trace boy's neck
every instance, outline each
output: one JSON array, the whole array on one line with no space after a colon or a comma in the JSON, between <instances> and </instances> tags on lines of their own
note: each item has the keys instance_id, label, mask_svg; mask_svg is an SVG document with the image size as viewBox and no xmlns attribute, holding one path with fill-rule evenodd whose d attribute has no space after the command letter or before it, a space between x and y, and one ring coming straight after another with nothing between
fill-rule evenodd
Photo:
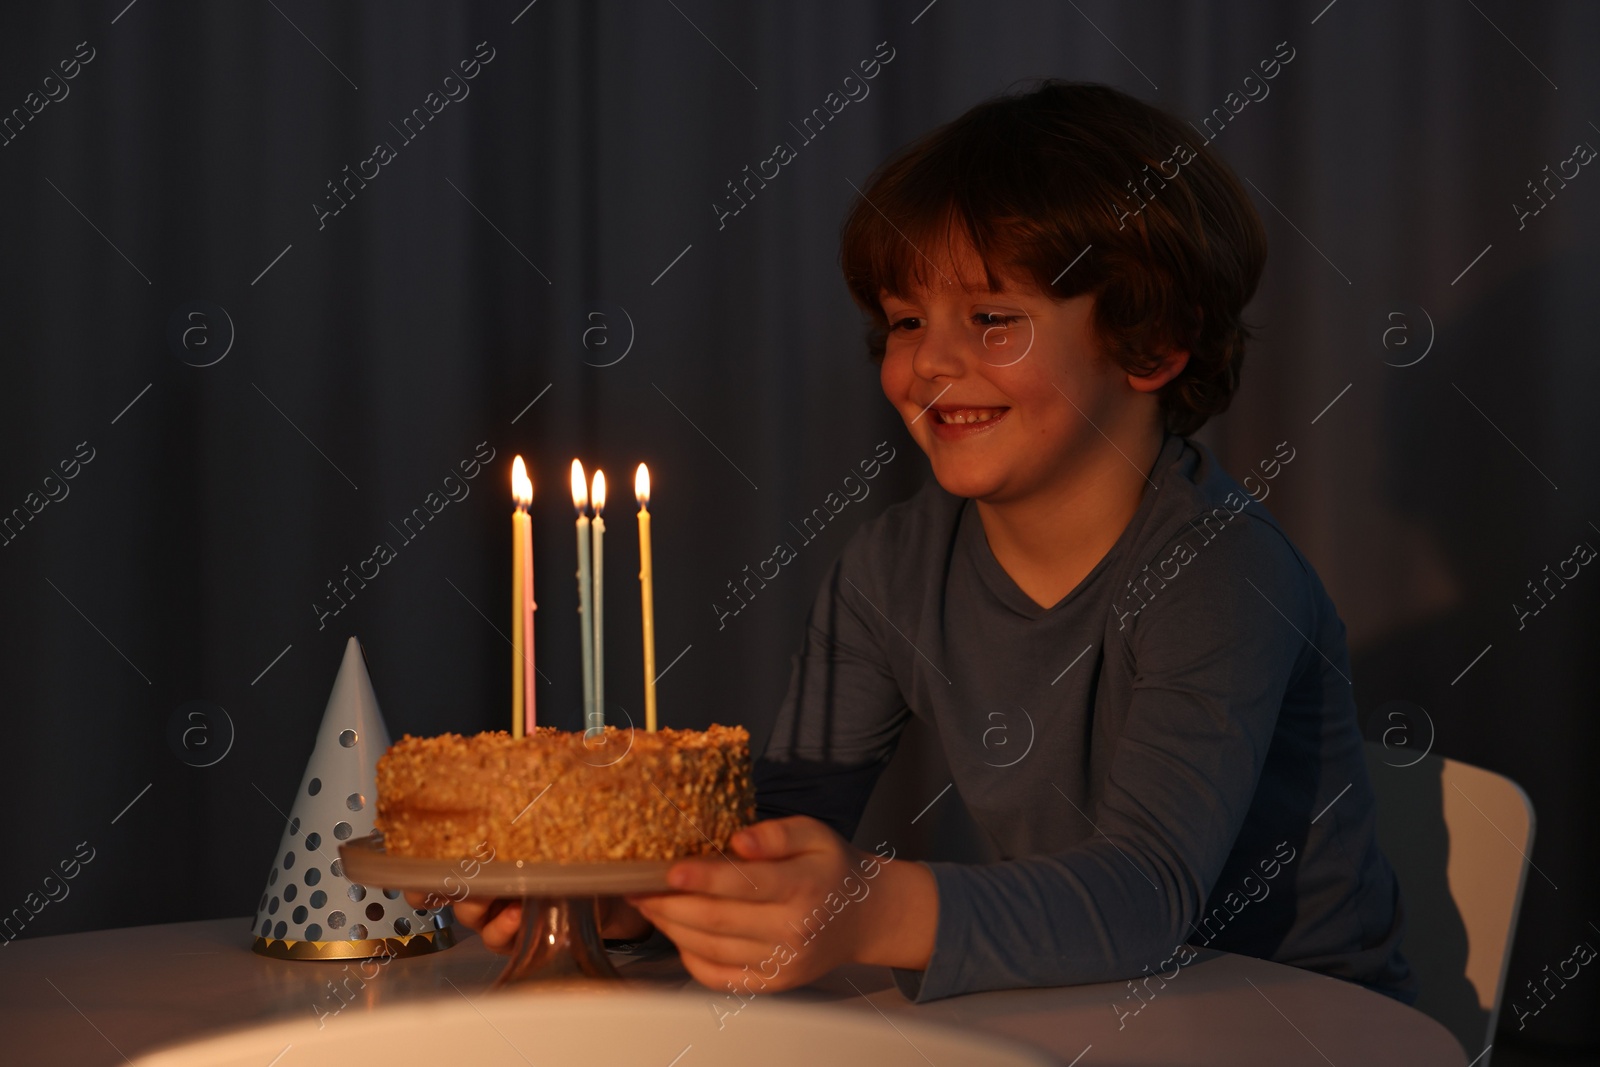
<instances>
[{"instance_id":1,"label":"boy's neck","mask_svg":"<svg viewBox=\"0 0 1600 1067\"><path fill-rule=\"evenodd\" d=\"M1163 429L1158 425L1096 439L1102 444L1081 465L1063 474L1059 481L1022 499L995 504L980 500L975 502L991 552L1018 587L1040 606L1048 609L1072 592L1115 544L1137 510L1149 483L1147 477L1166 438Z\"/></svg>"}]
</instances>

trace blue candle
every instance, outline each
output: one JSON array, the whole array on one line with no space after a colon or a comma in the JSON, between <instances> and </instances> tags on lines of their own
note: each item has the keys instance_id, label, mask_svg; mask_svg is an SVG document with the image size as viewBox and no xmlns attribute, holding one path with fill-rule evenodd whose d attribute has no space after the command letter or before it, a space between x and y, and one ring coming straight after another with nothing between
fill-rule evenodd
<instances>
[{"instance_id":1,"label":"blue candle","mask_svg":"<svg viewBox=\"0 0 1600 1067\"><path fill-rule=\"evenodd\" d=\"M590 621L593 617L590 521L587 514L588 498L588 484L580 461L575 458L572 464L571 485L574 505L577 513L576 526L578 557L579 608L582 652L584 722L586 732L594 725L596 717L595 668L594 630Z\"/></svg>"}]
</instances>

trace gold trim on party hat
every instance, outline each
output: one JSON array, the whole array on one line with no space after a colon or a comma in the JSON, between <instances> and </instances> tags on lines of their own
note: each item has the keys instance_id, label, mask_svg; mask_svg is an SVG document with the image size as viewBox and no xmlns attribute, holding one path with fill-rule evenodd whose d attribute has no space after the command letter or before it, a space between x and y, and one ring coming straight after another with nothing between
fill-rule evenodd
<instances>
[{"instance_id":1,"label":"gold trim on party hat","mask_svg":"<svg viewBox=\"0 0 1600 1067\"><path fill-rule=\"evenodd\" d=\"M405 937L333 941L294 941L255 936L253 951L261 955L279 959L324 960L381 957L406 958L444 950L455 943L453 928L447 927Z\"/></svg>"}]
</instances>

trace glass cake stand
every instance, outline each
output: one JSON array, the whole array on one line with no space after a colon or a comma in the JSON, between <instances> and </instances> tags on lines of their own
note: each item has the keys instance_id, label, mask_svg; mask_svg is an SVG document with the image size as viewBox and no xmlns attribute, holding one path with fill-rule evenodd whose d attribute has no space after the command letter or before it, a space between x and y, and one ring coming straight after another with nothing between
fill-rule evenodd
<instances>
[{"instance_id":1,"label":"glass cake stand","mask_svg":"<svg viewBox=\"0 0 1600 1067\"><path fill-rule=\"evenodd\" d=\"M508 963L494 984L496 988L519 981L582 978L620 980L620 976L610 961L599 933L598 897L670 890L665 877L672 861L622 861L580 864L517 861L443 860L390 856L384 850L381 833L346 841L339 848L346 876L363 884L437 894L455 903L471 895L489 898L521 898L522 926Z\"/></svg>"}]
</instances>

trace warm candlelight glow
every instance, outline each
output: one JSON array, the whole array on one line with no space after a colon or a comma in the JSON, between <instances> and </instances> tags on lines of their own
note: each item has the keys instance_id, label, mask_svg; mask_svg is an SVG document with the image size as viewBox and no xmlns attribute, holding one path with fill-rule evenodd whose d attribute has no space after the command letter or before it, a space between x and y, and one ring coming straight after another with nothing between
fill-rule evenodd
<instances>
[{"instance_id":1,"label":"warm candlelight glow","mask_svg":"<svg viewBox=\"0 0 1600 1067\"><path fill-rule=\"evenodd\" d=\"M574 505L580 514L585 511L588 503L588 484L582 464L578 459L573 459L571 471L571 486Z\"/></svg>"},{"instance_id":2,"label":"warm candlelight glow","mask_svg":"<svg viewBox=\"0 0 1600 1067\"><path fill-rule=\"evenodd\" d=\"M531 504L533 489L531 481L527 474L525 463L519 454L514 459L512 470L512 490L514 499L519 506L526 508Z\"/></svg>"},{"instance_id":3,"label":"warm candlelight glow","mask_svg":"<svg viewBox=\"0 0 1600 1067\"><path fill-rule=\"evenodd\" d=\"M637 469L635 479L635 488L636 500L641 508L648 508L650 497L650 478L647 466L641 463Z\"/></svg>"},{"instance_id":4,"label":"warm candlelight glow","mask_svg":"<svg viewBox=\"0 0 1600 1067\"><path fill-rule=\"evenodd\" d=\"M603 471L596 469L593 480L592 501L594 510L597 516L602 512L606 502L606 482Z\"/></svg>"}]
</instances>

